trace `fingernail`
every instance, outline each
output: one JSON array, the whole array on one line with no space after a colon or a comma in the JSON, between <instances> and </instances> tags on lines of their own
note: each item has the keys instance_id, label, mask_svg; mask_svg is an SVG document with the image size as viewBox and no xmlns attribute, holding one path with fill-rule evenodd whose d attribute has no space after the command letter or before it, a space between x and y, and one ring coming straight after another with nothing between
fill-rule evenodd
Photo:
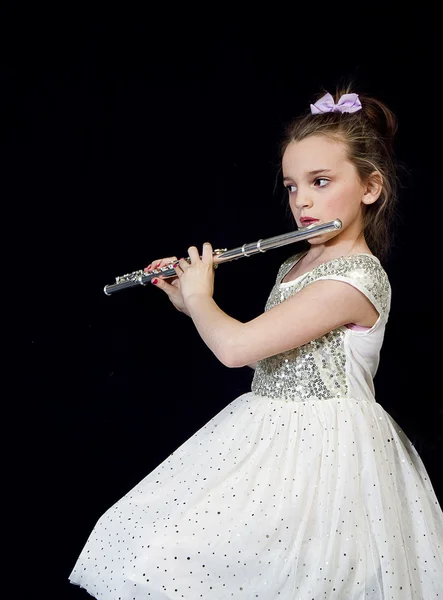
<instances>
[{"instance_id":1,"label":"fingernail","mask_svg":"<svg viewBox=\"0 0 443 600\"><path fill-rule=\"evenodd\" d=\"M146 267L147 270L151 269L152 265L152 263Z\"/></svg>"},{"instance_id":2,"label":"fingernail","mask_svg":"<svg viewBox=\"0 0 443 600\"><path fill-rule=\"evenodd\" d=\"M159 280L156 278L155 278L150 281L152 282L150 283L157 284Z\"/></svg>"}]
</instances>

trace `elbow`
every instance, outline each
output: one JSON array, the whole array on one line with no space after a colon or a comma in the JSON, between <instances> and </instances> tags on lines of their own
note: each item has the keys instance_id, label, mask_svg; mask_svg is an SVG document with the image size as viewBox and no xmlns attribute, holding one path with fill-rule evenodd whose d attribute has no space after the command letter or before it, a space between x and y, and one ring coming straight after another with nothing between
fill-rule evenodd
<instances>
[{"instance_id":1,"label":"elbow","mask_svg":"<svg viewBox=\"0 0 443 600\"><path fill-rule=\"evenodd\" d=\"M229 368L236 368L242 366L242 365L237 364L237 362L233 354L228 352L223 352L225 353L220 353L217 357L220 362L225 366Z\"/></svg>"},{"instance_id":2,"label":"elbow","mask_svg":"<svg viewBox=\"0 0 443 600\"><path fill-rule=\"evenodd\" d=\"M224 338L223 342L218 347L217 357L223 365L229 368L240 368L248 365L252 363L256 360L256 356L252 356L250 350L245 342L245 338L243 329L244 325L242 324L241 329L231 333L232 335Z\"/></svg>"},{"instance_id":3,"label":"elbow","mask_svg":"<svg viewBox=\"0 0 443 600\"><path fill-rule=\"evenodd\" d=\"M231 359L228 359L223 362L223 363L226 367L231 368L239 368L247 365L247 363L243 362L241 363L235 360Z\"/></svg>"},{"instance_id":4,"label":"elbow","mask_svg":"<svg viewBox=\"0 0 443 600\"><path fill-rule=\"evenodd\" d=\"M219 354L218 358L223 365L229 368L239 368L253 364L253 360L248 358L241 352L231 347L232 348L227 348Z\"/></svg>"}]
</instances>

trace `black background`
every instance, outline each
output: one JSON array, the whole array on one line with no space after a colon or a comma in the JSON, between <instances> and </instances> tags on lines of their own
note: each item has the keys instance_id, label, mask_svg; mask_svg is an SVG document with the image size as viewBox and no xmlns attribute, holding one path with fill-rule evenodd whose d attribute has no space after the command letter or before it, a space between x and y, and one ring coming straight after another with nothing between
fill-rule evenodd
<instances>
[{"instance_id":1,"label":"black background","mask_svg":"<svg viewBox=\"0 0 443 600\"><path fill-rule=\"evenodd\" d=\"M427 468L440 504L443 498L442 458L440 249L442 216L440 66L438 17L425 5L408 13L401 3L336 7L326 5L242 7L181 5L139 9L121 8L20 8L1 19L1 155L3 170L4 298L13 304L4 313L4 330L12 328L14 349L6 353L13 361L12 384L6 398L19 415L4 421L5 438L10 440L5 460L14 475L10 496L19 516L12 520L22 579L46 598L79 598L87 595L68 583L68 575L98 517L236 396L250 389L251 369L226 369L206 348L187 317L175 311L161 291L150 286L105 297L103 286L161 256L186 256L188 246L210 241L215 248L231 248L293 230L278 175L278 147L286 122L304 110L316 93L351 77L357 91L373 94L386 102L398 116L397 157L403 166L396 239L386 266L393 290L393 303L376 381L377 399L413 440ZM279 265L295 249L285 248L223 265L216 271L215 298L222 309L237 319L248 320L261 313Z\"/></svg>"}]
</instances>

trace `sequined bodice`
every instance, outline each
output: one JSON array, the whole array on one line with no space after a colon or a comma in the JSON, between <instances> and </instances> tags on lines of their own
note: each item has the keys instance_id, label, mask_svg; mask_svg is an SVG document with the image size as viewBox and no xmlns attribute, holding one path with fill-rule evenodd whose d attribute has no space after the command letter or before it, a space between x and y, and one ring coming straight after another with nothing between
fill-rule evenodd
<instances>
[{"instance_id":1,"label":"sequined bodice","mask_svg":"<svg viewBox=\"0 0 443 600\"><path fill-rule=\"evenodd\" d=\"M270 397L296 401L314 399L348 398L350 391L350 371L348 362L352 359L352 354L345 346L345 337L352 335L346 327L340 327L304 345L259 361L256 368L251 387L252 391L257 394ZM276 282L267 301L265 310L269 310L311 283L320 279L334 279L348 282L357 287L369 298L379 312L383 327L387 319L390 305L390 286L386 273L376 258L368 254L357 254L331 260L322 264L289 284L281 284L282 279L302 255L296 255L286 260L281 266L278 272ZM384 334L374 337L374 345L370 350L374 355L373 362L378 363L378 355ZM373 374L361 372L362 382L371 379ZM364 370L363 364L357 368Z\"/></svg>"}]
</instances>

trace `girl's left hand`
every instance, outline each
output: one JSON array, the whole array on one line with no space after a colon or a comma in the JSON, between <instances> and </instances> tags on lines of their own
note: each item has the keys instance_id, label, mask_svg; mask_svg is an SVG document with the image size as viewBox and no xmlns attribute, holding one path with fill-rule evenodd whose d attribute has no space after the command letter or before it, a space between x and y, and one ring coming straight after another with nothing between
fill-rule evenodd
<instances>
[{"instance_id":1,"label":"girl's left hand","mask_svg":"<svg viewBox=\"0 0 443 600\"><path fill-rule=\"evenodd\" d=\"M198 250L194 245L187 249L190 260L190 265L184 258L173 265L180 282L180 287L185 305L190 297L196 295L202 295L212 297L214 290L214 271L213 254L212 245L208 242L204 242L201 260Z\"/></svg>"}]
</instances>

